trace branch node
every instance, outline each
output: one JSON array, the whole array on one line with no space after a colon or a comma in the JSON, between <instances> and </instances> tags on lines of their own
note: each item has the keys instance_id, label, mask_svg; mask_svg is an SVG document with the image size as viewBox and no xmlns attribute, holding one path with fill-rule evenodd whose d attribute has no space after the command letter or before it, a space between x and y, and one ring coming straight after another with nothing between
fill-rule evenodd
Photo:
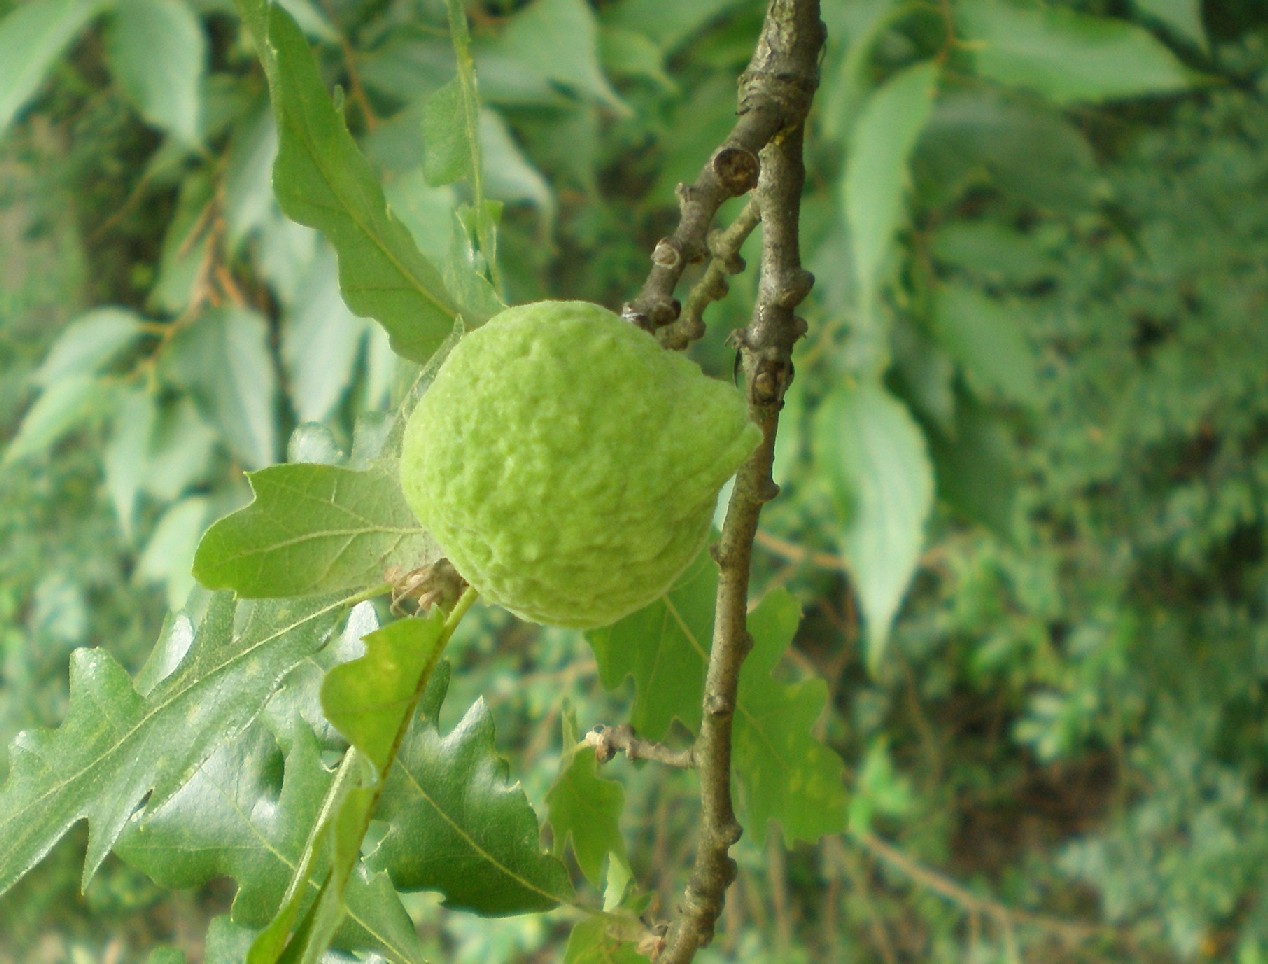
<instances>
[{"instance_id":1,"label":"branch node","mask_svg":"<svg viewBox=\"0 0 1268 964\"><path fill-rule=\"evenodd\" d=\"M657 242L651 256L652 262L658 266L672 270L678 267L682 259L682 252L680 244L674 239L670 237L664 237Z\"/></svg>"},{"instance_id":2,"label":"branch node","mask_svg":"<svg viewBox=\"0 0 1268 964\"><path fill-rule=\"evenodd\" d=\"M753 152L743 148L729 146L722 148L715 153L711 160L712 169L726 191L733 197L742 195L756 187L759 179L760 167L758 157Z\"/></svg>"}]
</instances>

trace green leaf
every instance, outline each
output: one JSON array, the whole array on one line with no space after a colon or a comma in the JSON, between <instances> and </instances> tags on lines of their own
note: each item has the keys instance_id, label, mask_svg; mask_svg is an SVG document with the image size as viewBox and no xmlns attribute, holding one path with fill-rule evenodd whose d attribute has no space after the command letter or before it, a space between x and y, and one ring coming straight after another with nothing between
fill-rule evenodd
<instances>
[{"instance_id":1,"label":"green leaf","mask_svg":"<svg viewBox=\"0 0 1268 964\"><path fill-rule=\"evenodd\" d=\"M746 833L759 847L764 843L769 822L778 822L787 843L815 843L823 836L845 832L848 808L844 764L840 757L812 735L812 728L827 705L828 689L823 679L814 678L791 684L776 681L771 674L790 645L800 619L800 607L795 598L781 589L768 595L750 616L747 624L755 646L742 667L735 720L733 770L738 788L737 810Z\"/></svg>"},{"instance_id":2,"label":"green leaf","mask_svg":"<svg viewBox=\"0 0 1268 964\"><path fill-rule=\"evenodd\" d=\"M280 353L293 408L300 422L321 422L329 418L346 393L358 369L360 348L370 324L350 312L339 294L334 254L326 245L321 245L293 302L285 315L281 338Z\"/></svg>"},{"instance_id":3,"label":"green leaf","mask_svg":"<svg viewBox=\"0 0 1268 964\"><path fill-rule=\"evenodd\" d=\"M939 496L962 515L986 527L1007 543L1017 539L1015 507L1019 478L1019 459L1009 432L1000 415L992 413L970 398L961 398L957 405L951 433L932 432L929 437L930 451L934 461Z\"/></svg>"},{"instance_id":4,"label":"green leaf","mask_svg":"<svg viewBox=\"0 0 1268 964\"><path fill-rule=\"evenodd\" d=\"M951 207L967 192L985 183L995 190L1041 209L1081 212L1095 202L1099 176L1094 152L1083 134L1055 108L1011 94L978 90L969 92L950 91L939 100L913 159L913 169L924 206Z\"/></svg>"},{"instance_id":5,"label":"green leaf","mask_svg":"<svg viewBox=\"0 0 1268 964\"><path fill-rule=\"evenodd\" d=\"M599 916L591 916L578 923L571 932L563 959L564 964L645 964L649 959L636 951L633 941L612 933L610 918Z\"/></svg>"},{"instance_id":6,"label":"green leaf","mask_svg":"<svg viewBox=\"0 0 1268 964\"><path fill-rule=\"evenodd\" d=\"M959 364L979 396L996 396L1005 401L1027 406L1037 405L1040 395L1036 352L1027 340L1025 332L1028 319L1020 311L986 295L979 289L951 282L938 289L933 300L932 318L938 341Z\"/></svg>"},{"instance_id":7,"label":"green leaf","mask_svg":"<svg viewBox=\"0 0 1268 964\"><path fill-rule=\"evenodd\" d=\"M473 116L468 125L463 88L459 79L455 77L435 92L426 103L422 120L424 144L423 167L428 183L434 186L451 184L469 176L473 170L471 160L473 143L478 143Z\"/></svg>"},{"instance_id":8,"label":"green leaf","mask_svg":"<svg viewBox=\"0 0 1268 964\"><path fill-rule=\"evenodd\" d=\"M656 741L663 739L675 717L694 732L699 728L705 671L712 635L713 613L718 573L707 552L703 551L677 584L659 600L611 626L586 633L596 656L601 681L607 689L616 689L628 675L634 678L636 695L629 722L642 737Z\"/></svg>"},{"instance_id":9,"label":"green leaf","mask_svg":"<svg viewBox=\"0 0 1268 964\"><path fill-rule=\"evenodd\" d=\"M1132 0L1136 9L1145 14L1156 18L1178 35L1190 41L1204 52L1208 50L1209 43L1202 17L1202 0Z\"/></svg>"},{"instance_id":10,"label":"green leaf","mask_svg":"<svg viewBox=\"0 0 1268 964\"><path fill-rule=\"evenodd\" d=\"M484 322L488 315L455 303L436 268L419 252L406 229L389 211L375 172L356 145L323 86L311 50L287 12L258 0L238 0L238 7L252 37L269 81L280 137L273 182L283 211L299 223L318 228L330 239L338 255L340 284L344 299L355 313L374 318L390 333L394 350L403 356L422 363L447 339L460 309L469 328Z\"/></svg>"},{"instance_id":11,"label":"green leaf","mask_svg":"<svg viewBox=\"0 0 1268 964\"><path fill-rule=\"evenodd\" d=\"M169 889L193 888L220 877L230 877L238 883L231 915L234 924L257 929L269 922L306 853L310 829L318 820L332 777L321 764L318 746L310 731L300 726L286 753L280 779L278 744L264 727L257 725L210 757L181 789L166 802L133 822L116 847L121 857ZM361 870L346 888L347 921L333 942L342 949L375 950L396 961L422 961L423 955L410 920L388 880L382 875L373 877ZM301 891L303 906L311 906L320 889L320 878L330 865L325 853Z\"/></svg>"},{"instance_id":12,"label":"green leaf","mask_svg":"<svg viewBox=\"0 0 1268 964\"><path fill-rule=\"evenodd\" d=\"M16 434L5 450L2 464L8 464L45 451L90 418L108 394L104 381L91 375L68 375L41 393L22 419Z\"/></svg>"},{"instance_id":13,"label":"green leaf","mask_svg":"<svg viewBox=\"0 0 1268 964\"><path fill-rule=\"evenodd\" d=\"M0 22L0 138L5 134L18 112L38 90L51 66L90 20L108 5L107 0L35 0L13 6Z\"/></svg>"},{"instance_id":14,"label":"green leaf","mask_svg":"<svg viewBox=\"0 0 1268 964\"><path fill-rule=\"evenodd\" d=\"M932 236L930 251L938 262L957 267L994 285L1024 287L1055 278L1058 272L1057 261L1036 242L1033 236L995 219L952 221L940 226Z\"/></svg>"},{"instance_id":15,"label":"green leaf","mask_svg":"<svg viewBox=\"0 0 1268 964\"><path fill-rule=\"evenodd\" d=\"M144 491L162 501L170 501L180 496L187 488L201 479L207 471L216 447L217 436L191 399L187 395L177 397L172 403L157 409L155 420L149 434L141 486Z\"/></svg>"},{"instance_id":16,"label":"green leaf","mask_svg":"<svg viewBox=\"0 0 1268 964\"><path fill-rule=\"evenodd\" d=\"M216 522L205 534L193 561L196 579L211 588L229 588L248 598L293 596L373 586L383 582L385 570L394 567L410 570L437 560L439 551L407 507L394 473L382 466L364 472L334 466L301 463L272 466L247 476L256 498L251 504Z\"/></svg>"},{"instance_id":17,"label":"green leaf","mask_svg":"<svg viewBox=\"0 0 1268 964\"><path fill-rule=\"evenodd\" d=\"M600 103L624 115L630 111L609 84L601 69L599 58L598 30L593 11L581 0L536 0L511 18L503 34L485 48L487 53L496 55L503 65L502 69L542 78L550 84L561 86Z\"/></svg>"},{"instance_id":18,"label":"green leaf","mask_svg":"<svg viewBox=\"0 0 1268 964\"><path fill-rule=\"evenodd\" d=\"M207 53L205 36L200 21L185 0L116 0L117 5L106 35L106 49L113 78L147 121L192 146L199 140L202 102L200 88L205 76Z\"/></svg>"},{"instance_id":19,"label":"green leaf","mask_svg":"<svg viewBox=\"0 0 1268 964\"><path fill-rule=\"evenodd\" d=\"M436 657L446 616L437 608L429 618L400 620L364 637L365 656L331 668L320 691L325 716L351 743L367 757L381 775L387 771L400 733L413 706L418 687L425 684L424 672L430 673Z\"/></svg>"},{"instance_id":20,"label":"green leaf","mask_svg":"<svg viewBox=\"0 0 1268 964\"><path fill-rule=\"evenodd\" d=\"M897 74L867 100L859 116L843 181L843 203L851 239L855 272L860 288L860 304L870 306L883 280L883 269L895 237L905 217L905 197L909 183L908 163L918 138L930 116L939 73L937 64L924 62Z\"/></svg>"},{"instance_id":21,"label":"green leaf","mask_svg":"<svg viewBox=\"0 0 1268 964\"><path fill-rule=\"evenodd\" d=\"M973 0L956 7L965 46L973 50L977 74L999 83L1033 90L1058 104L1107 101L1184 91L1198 82L1202 76L1190 70L1147 30L1121 20L1087 15L1059 7L1025 9L1001 0Z\"/></svg>"},{"instance_id":22,"label":"green leaf","mask_svg":"<svg viewBox=\"0 0 1268 964\"><path fill-rule=\"evenodd\" d=\"M276 374L269 346L269 330L265 319L254 312L234 307L209 311L174 338L163 359L174 379L192 390L199 406L235 456L251 469L274 463L277 450Z\"/></svg>"},{"instance_id":23,"label":"green leaf","mask_svg":"<svg viewBox=\"0 0 1268 964\"><path fill-rule=\"evenodd\" d=\"M0 893L12 886L81 818L89 821L89 842L84 871L85 886L115 842L138 804L150 794L150 807L159 807L184 784L200 764L252 722L283 677L320 647L346 603L340 599L296 603L236 604L227 594L214 596L195 634L184 615L171 623L139 679L147 684L138 689L119 664L102 649L78 649L71 658L69 709L59 730L22 732L12 743L10 776L0 791Z\"/></svg>"},{"instance_id":24,"label":"green leaf","mask_svg":"<svg viewBox=\"0 0 1268 964\"><path fill-rule=\"evenodd\" d=\"M405 740L390 774L376 815L390 824L383 840L366 861L373 870L386 870L399 889L440 891L447 907L467 909L487 917L547 910L571 898L573 891L563 864L540 848L537 819L520 785L509 783L507 764L496 752L492 719L482 699L474 703L450 734L440 735L435 721L448 686L448 671L443 666L435 673L421 704L416 722Z\"/></svg>"},{"instance_id":25,"label":"green leaf","mask_svg":"<svg viewBox=\"0 0 1268 964\"><path fill-rule=\"evenodd\" d=\"M133 536L137 502L147 470L146 459L150 435L157 415L155 403L149 392L142 388L126 390L120 398L114 413L112 431L103 453L105 484L125 539L130 542Z\"/></svg>"},{"instance_id":26,"label":"green leaf","mask_svg":"<svg viewBox=\"0 0 1268 964\"><path fill-rule=\"evenodd\" d=\"M718 18L726 11L741 5L742 0L695 0L691 3L666 2L662 0L626 0L622 3L606 5L600 9L604 25L641 32L655 42L668 54L705 28L709 22Z\"/></svg>"},{"instance_id":27,"label":"green leaf","mask_svg":"<svg viewBox=\"0 0 1268 964\"><path fill-rule=\"evenodd\" d=\"M923 435L905 407L876 380L847 385L830 395L819 410L815 427L815 457L821 471L826 473L843 525L840 540L867 624L869 667L878 668L895 614L916 568L933 499L933 475Z\"/></svg>"},{"instance_id":28,"label":"green leaf","mask_svg":"<svg viewBox=\"0 0 1268 964\"><path fill-rule=\"evenodd\" d=\"M603 865L608 854L628 867L628 857L618 823L624 809L625 795L620 783L600 778L595 753L587 747L579 747L571 753L547 796L548 818L554 832L555 852L559 855L570 840L578 865L591 884L599 887L603 881Z\"/></svg>"},{"instance_id":29,"label":"green leaf","mask_svg":"<svg viewBox=\"0 0 1268 964\"><path fill-rule=\"evenodd\" d=\"M142 337L142 319L132 312L121 308L105 307L91 310L69 323L54 343L44 361L34 375L33 380L42 387L49 388L66 378L97 373L108 366Z\"/></svg>"},{"instance_id":30,"label":"green leaf","mask_svg":"<svg viewBox=\"0 0 1268 964\"><path fill-rule=\"evenodd\" d=\"M208 516L208 500L201 496L191 496L169 505L160 517L137 563L136 574L139 579L164 583L169 607L174 610L179 609L193 587L195 581L190 573L190 565Z\"/></svg>"}]
</instances>

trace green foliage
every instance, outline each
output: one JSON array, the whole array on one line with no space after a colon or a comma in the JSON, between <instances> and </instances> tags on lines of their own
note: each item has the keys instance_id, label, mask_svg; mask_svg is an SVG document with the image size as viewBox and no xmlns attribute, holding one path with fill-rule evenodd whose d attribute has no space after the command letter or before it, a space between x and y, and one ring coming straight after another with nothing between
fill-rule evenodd
<instances>
[{"instance_id":1,"label":"green foliage","mask_svg":"<svg viewBox=\"0 0 1268 964\"><path fill-rule=\"evenodd\" d=\"M362 597L435 555L394 486L392 421L372 414L412 405L421 364L507 303L575 297L616 306L638 288L681 181L693 179L734 120L734 79L748 60L761 10L739 0L317 5L241 2L243 18L185 0L37 1L0 6L0 419L8 430L0 482L0 730L16 739L0 795L0 868L5 887L0 955L29 960L38 938L56 934L65 958L316 960L326 946L398 960L626 960L680 894L698 814L691 775L596 760L558 720L565 697L585 725L630 721L640 736L681 746L698 730L717 573L706 555L649 608L587 636L527 628L494 609L473 608L439 666L436 621L394 620ZM1265 240L1264 32L1248 6L1189 0L928 5L824 0L831 36L809 142L802 256L817 278L776 453L781 496L764 509L735 737L736 805L745 830L731 905L748 911L701 960L1260 959L1268 955L1265 682ZM732 371L725 336L753 306L754 278L740 275L694 354L715 375ZM199 578L260 602L189 591L198 535L216 517L195 558ZM159 590L177 611L145 663L159 617ZM194 944L163 929L176 916Z\"/></svg>"},{"instance_id":2,"label":"green foliage","mask_svg":"<svg viewBox=\"0 0 1268 964\"><path fill-rule=\"evenodd\" d=\"M382 583L391 569L404 570L434 561L439 555L427 533L418 527L391 468L359 471L328 465L294 464L273 466L248 476L255 497L252 504L216 522L203 537L194 558L194 575L209 588L230 588L245 598L295 596L367 588Z\"/></svg>"}]
</instances>

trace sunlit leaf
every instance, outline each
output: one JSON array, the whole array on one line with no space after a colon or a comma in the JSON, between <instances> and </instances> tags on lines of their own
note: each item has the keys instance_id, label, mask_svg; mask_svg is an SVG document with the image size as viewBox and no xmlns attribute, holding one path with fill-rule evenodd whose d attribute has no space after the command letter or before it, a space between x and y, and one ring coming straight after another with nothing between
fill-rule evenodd
<instances>
[{"instance_id":1,"label":"sunlit leaf","mask_svg":"<svg viewBox=\"0 0 1268 964\"><path fill-rule=\"evenodd\" d=\"M195 636L185 616L174 620L142 675L147 685L139 690L116 660L102 649L80 649L72 656L69 709L59 730L25 731L12 744L10 776L0 791L0 892L8 889L48 851L77 820L89 820L89 841L83 880L89 881L143 798L156 808L173 795L209 756L254 720L281 679L320 646L344 606L343 599L235 606L229 595L214 596Z\"/></svg>"},{"instance_id":2,"label":"sunlit leaf","mask_svg":"<svg viewBox=\"0 0 1268 964\"><path fill-rule=\"evenodd\" d=\"M424 674L434 663L446 617L437 609L426 619L399 620L364 637L366 652L364 656L332 668L327 674L321 693L324 715L348 740L364 754L381 774L387 771L400 732L413 706L420 682L425 685Z\"/></svg>"},{"instance_id":3,"label":"sunlit leaf","mask_svg":"<svg viewBox=\"0 0 1268 964\"><path fill-rule=\"evenodd\" d=\"M250 505L218 521L205 533L194 560L194 575L210 588L230 588L245 597L281 597L365 587L384 582L385 570L395 567L406 571L434 562L440 552L407 507L395 474L381 466L364 472L335 466L299 463L272 466L247 476L256 498Z\"/></svg>"},{"instance_id":4,"label":"sunlit leaf","mask_svg":"<svg viewBox=\"0 0 1268 964\"><path fill-rule=\"evenodd\" d=\"M133 822L118 844L119 855L163 886L174 889L197 887L219 877L231 877L238 885L231 914L232 923L249 928L261 928L272 918L295 870L304 859L310 829L318 819L333 775L321 765L318 747L310 732L301 728L286 753L279 781L279 749L264 726L251 727L240 739L216 752L171 799ZM347 920L333 941L339 947L378 951L400 961L422 961L423 955L410 920L387 878L363 872L354 876L346 889ZM303 907L311 906L330 859L323 853L301 892Z\"/></svg>"}]
</instances>

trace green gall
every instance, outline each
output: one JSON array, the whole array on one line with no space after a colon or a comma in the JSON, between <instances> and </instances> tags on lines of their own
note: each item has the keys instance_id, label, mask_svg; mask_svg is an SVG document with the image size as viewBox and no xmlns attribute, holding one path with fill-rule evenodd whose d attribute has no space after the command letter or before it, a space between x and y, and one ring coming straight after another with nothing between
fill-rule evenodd
<instances>
[{"instance_id":1,"label":"green gall","mask_svg":"<svg viewBox=\"0 0 1268 964\"><path fill-rule=\"evenodd\" d=\"M601 307L587 303L547 301L508 309L463 338L450 354L407 423L402 449L401 480L407 502L460 574L487 599L532 622L580 628L606 626L657 599L674 583L707 541L719 489L760 442L761 431L748 420L742 395L728 384L707 377L687 357L663 350L654 338Z\"/></svg>"}]
</instances>

